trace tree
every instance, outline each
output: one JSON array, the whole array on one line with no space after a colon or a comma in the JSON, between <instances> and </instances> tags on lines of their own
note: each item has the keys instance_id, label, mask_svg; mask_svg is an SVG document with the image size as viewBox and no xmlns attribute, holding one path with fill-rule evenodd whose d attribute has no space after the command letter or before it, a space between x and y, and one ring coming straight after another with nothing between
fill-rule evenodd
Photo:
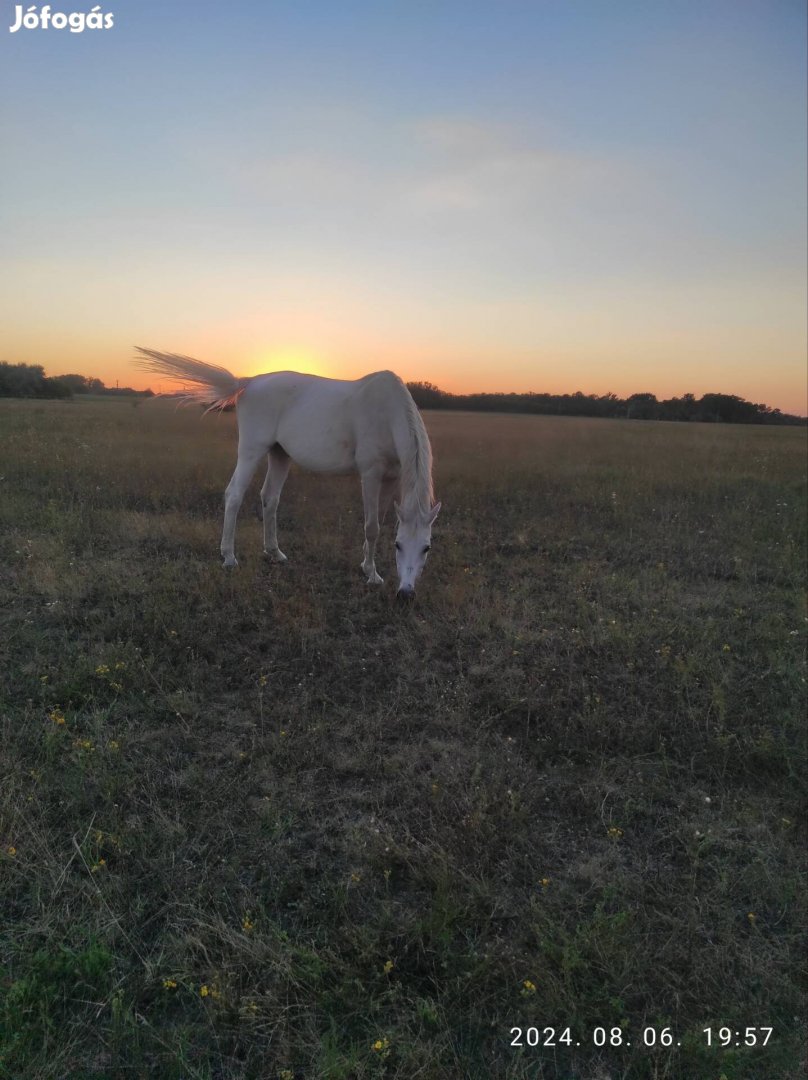
<instances>
[{"instance_id":1,"label":"tree","mask_svg":"<svg viewBox=\"0 0 808 1080\"><path fill-rule=\"evenodd\" d=\"M659 414L659 404L655 395L652 393L644 392L646 393L636 393L630 396L627 400L626 417L636 419L656 419Z\"/></svg>"},{"instance_id":2,"label":"tree","mask_svg":"<svg viewBox=\"0 0 808 1080\"><path fill-rule=\"evenodd\" d=\"M88 381L85 376L77 374L66 374L58 376L59 380L65 385L69 386L72 393L77 394L83 394L88 392Z\"/></svg>"},{"instance_id":3,"label":"tree","mask_svg":"<svg viewBox=\"0 0 808 1080\"><path fill-rule=\"evenodd\" d=\"M419 408L434 408L447 407L448 399L452 396L441 390L435 385L428 381L418 381L405 384Z\"/></svg>"}]
</instances>

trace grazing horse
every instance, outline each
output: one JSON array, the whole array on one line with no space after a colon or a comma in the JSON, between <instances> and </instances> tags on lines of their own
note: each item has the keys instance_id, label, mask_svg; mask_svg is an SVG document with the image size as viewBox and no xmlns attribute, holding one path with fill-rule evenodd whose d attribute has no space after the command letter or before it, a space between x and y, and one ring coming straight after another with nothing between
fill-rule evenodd
<instances>
[{"instance_id":1,"label":"grazing horse","mask_svg":"<svg viewBox=\"0 0 808 1080\"><path fill-rule=\"evenodd\" d=\"M208 411L235 404L239 429L238 463L225 493L225 509L221 551L225 567L237 567L234 549L236 517L251 478L264 455L268 455L268 468L262 491L265 554L277 562L287 561L277 542L277 505L292 461L311 471L336 474L359 472L363 494L365 539L362 567L369 584L383 584L375 566L375 549L380 525L398 488L400 501L394 504L398 519L395 546L400 598L412 598L430 548L431 530L442 504L433 502L431 445L417 406L402 380L390 371L375 372L356 380L339 380L286 371L239 379L224 369L185 356L139 348L140 358L133 363L151 373L183 382L182 402L209 403Z\"/></svg>"}]
</instances>

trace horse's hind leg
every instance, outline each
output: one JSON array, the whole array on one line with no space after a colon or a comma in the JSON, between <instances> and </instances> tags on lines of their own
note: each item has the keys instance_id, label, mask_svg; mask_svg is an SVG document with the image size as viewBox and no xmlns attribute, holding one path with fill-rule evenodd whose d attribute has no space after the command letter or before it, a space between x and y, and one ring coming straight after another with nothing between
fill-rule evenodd
<instances>
[{"instance_id":1,"label":"horse's hind leg","mask_svg":"<svg viewBox=\"0 0 808 1080\"><path fill-rule=\"evenodd\" d=\"M250 481L260 460L266 451L266 447L243 446L240 442L237 465L225 493L225 505L224 524L221 545L221 551L225 567L234 567L238 565L234 552L234 539L237 514Z\"/></svg>"},{"instance_id":2,"label":"horse's hind leg","mask_svg":"<svg viewBox=\"0 0 808 1080\"><path fill-rule=\"evenodd\" d=\"M280 446L276 445L270 448L268 469L261 493L261 501L263 509L264 535L264 552L272 561L285 562L287 557L280 551L277 541L277 509L280 496L290 468L291 459Z\"/></svg>"}]
</instances>

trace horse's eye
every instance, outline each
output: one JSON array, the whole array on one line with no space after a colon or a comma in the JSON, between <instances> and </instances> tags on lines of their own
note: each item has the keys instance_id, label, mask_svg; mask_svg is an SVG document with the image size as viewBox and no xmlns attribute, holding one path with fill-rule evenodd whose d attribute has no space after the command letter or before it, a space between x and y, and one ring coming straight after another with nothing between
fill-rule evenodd
<instances>
[{"instance_id":1,"label":"horse's eye","mask_svg":"<svg viewBox=\"0 0 808 1080\"><path fill-rule=\"evenodd\" d=\"M397 540L395 543L395 548L398 552L402 550L401 545Z\"/></svg>"},{"instance_id":2,"label":"horse's eye","mask_svg":"<svg viewBox=\"0 0 808 1080\"><path fill-rule=\"evenodd\" d=\"M426 545L423 550L423 554L427 554L430 550L431 545Z\"/></svg>"}]
</instances>

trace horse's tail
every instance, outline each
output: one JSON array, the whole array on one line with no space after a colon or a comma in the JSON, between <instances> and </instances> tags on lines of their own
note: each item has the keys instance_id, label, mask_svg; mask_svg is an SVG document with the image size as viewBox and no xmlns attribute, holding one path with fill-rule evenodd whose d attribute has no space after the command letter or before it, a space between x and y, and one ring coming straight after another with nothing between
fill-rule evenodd
<instances>
[{"instance_id":1,"label":"horse's tail","mask_svg":"<svg viewBox=\"0 0 808 1080\"><path fill-rule=\"evenodd\" d=\"M250 378L238 378L224 368L208 364L184 355L158 352L150 349L136 347L139 357L133 361L134 365L154 375L158 375L183 384L182 392L178 396L179 404L207 404L209 409L223 409L236 403Z\"/></svg>"}]
</instances>

